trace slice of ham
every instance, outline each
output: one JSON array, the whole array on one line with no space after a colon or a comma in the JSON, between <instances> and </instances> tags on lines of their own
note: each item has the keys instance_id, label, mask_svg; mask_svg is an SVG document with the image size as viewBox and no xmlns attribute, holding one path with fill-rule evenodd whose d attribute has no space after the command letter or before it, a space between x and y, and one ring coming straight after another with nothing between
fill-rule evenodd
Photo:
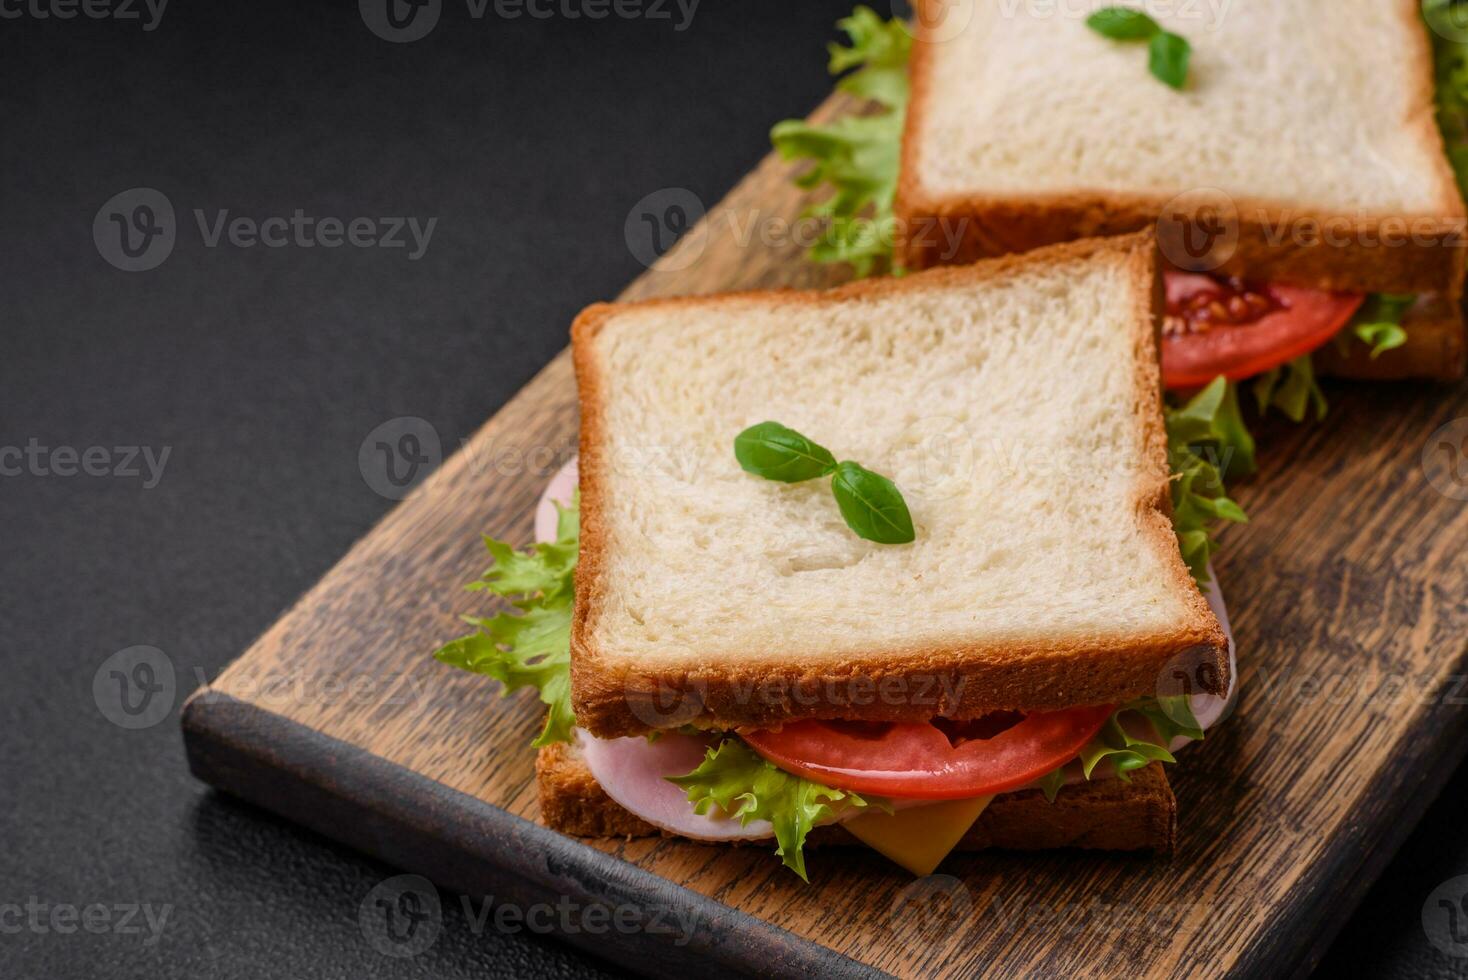
<instances>
[{"instance_id":1,"label":"slice of ham","mask_svg":"<svg viewBox=\"0 0 1468 980\"><path fill-rule=\"evenodd\" d=\"M579 475L577 458L573 458L554 474L540 497L536 510L534 532L536 541L553 542L557 536L558 514L556 504L563 506L569 505L578 486Z\"/></svg>"},{"instance_id":2,"label":"slice of ham","mask_svg":"<svg viewBox=\"0 0 1468 980\"><path fill-rule=\"evenodd\" d=\"M708 814L697 814L682 789L665 777L687 775L704 760L708 739L669 731L652 742L640 736L603 740L577 729L577 738L586 764L599 785L620 806L654 826L692 839L712 841L757 840L773 837L773 826L766 820L753 820L746 826L712 808Z\"/></svg>"},{"instance_id":3,"label":"slice of ham","mask_svg":"<svg viewBox=\"0 0 1468 980\"><path fill-rule=\"evenodd\" d=\"M668 731L652 742L641 736L602 740L576 728L576 738L586 764L599 785L620 806L658 828L689 838L707 841L763 840L774 836L770 822L756 819L745 825L715 809L698 815L683 790L666 777L685 775L701 764L711 738ZM1230 713L1237 693L1236 646L1217 579L1210 564L1210 582L1203 592L1228 637L1231 682L1227 696L1195 695L1190 702L1195 718L1206 731ZM535 524L536 541L555 540L558 514L554 502L569 504L578 482L577 460L573 459L554 475L538 502ZM1065 785L1086 781L1078 760L1066 766ZM1109 778L1109 767L1104 761L1091 778ZM925 805L924 801L894 801L894 806L905 808ZM1175 752L1192 741L1179 736L1169 748ZM842 817L856 816L864 811L854 809Z\"/></svg>"}]
</instances>

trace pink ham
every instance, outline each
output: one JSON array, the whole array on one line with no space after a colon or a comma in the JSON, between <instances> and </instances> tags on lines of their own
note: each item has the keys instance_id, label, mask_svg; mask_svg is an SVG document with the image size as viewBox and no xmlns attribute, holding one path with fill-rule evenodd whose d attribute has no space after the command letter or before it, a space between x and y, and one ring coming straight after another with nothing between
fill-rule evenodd
<instances>
[{"instance_id":1,"label":"pink ham","mask_svg":"<svg viewBox=\"0 0 1468 980\"><path fill-rule=\"evenodd\" d=\"M714 841L766 839L773 836L773 826L765 820L753 820L747 825L718 814L717 807L702 815L695 812L684 791L665 777L687 775L704 760L707 739L669 731L652 742L641 736L602 740L577 729L577 739L591 774L610 797L625 809L656 827L693 839Z\"/></svg>"},{"instance_id":2,"label":"pink ham","mask_svg":"<svg viewBox=\"0 0 1468 980\"><path fill-rule=\"evenodd\" d=\"M534 532L536 541L554 541L557 536L558 511L555 504L569 505L577 488L579 479L577 459L573 458L554 475L542 494L537 506Z\"/></svg>"}]
</instances>

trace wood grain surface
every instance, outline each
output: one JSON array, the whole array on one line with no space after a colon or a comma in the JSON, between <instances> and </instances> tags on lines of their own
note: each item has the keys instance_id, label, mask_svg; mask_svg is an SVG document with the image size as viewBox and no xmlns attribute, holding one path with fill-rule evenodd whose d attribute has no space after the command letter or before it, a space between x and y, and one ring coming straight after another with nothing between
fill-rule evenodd
<instances>
[{"instance_id":1,"label":"wood grain surface","mask_svg":"<svg viewBox=\"0 0 1468 980\"><path fill-rule=\"evenodd\" d=\"M864 849L812 853L808 887L764 851L654 839L595 842L604 852L881 970L904 976L1217 976L1233 972L1280 975L1307 970L1462 755L1468 686L1459 691L1468 628L1468 504L1437 488L1462 489L1444 469L1463 448L1430 442L1441 426L1468 415L1468 385L1332 383L1330 415L1320 425L1267 421L1258 426L1262 470L1235 492L1253 521L1225 531L1216 565L1233 619L1241 666L1241 700L1233 717L1171 770L1182 821L1179 850L1172 861L1075 853L958 855L935 877L917 881ZM543 714L529 691L501 700L493 682L437 664L431 650L462 631L457 615L482 610L482 599L460 589L487 565L480 534L529 542L535 501L547 477L574 452L577 417L569 357L563 352L214 682L211 689L349 744L403 769L530 819L536 817L532 741ZM768 158L663 259L627 289L626 298L833 282L839 273L803 262L800 246L779 231L805 203L789 183L790 165ZM818 115L844 108L835 98Z\"/></svg>"}]
</instances>

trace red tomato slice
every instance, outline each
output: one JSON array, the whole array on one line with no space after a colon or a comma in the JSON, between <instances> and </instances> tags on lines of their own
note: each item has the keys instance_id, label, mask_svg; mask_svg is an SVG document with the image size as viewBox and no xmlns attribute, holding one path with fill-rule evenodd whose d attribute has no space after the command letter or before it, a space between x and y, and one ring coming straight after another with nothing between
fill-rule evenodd
<instances>
[{"instance_id":1,"label":"red tomato slice","mask_svg":"<svg viewBox=\"0 0 1468 980\"><path fill-rule=\"evenodd\" d=\"M1167 310L1162 347L1164 385L1171 389L1201 388L1221 374L1231 380L1246 379L1316 350L1345 327L1365 299L1363 295L1277 285L1250 288L1237 281L1223 282L1212 277L1169 270L1165 274Z\"/></svg>"},{"instance_id":2,"label":"red tomato slice","mask_svg":"<svg viewBox=\"0 0 1468 980\"><path fill-rule=\"evenodd\" d=\"M1073 760L1114 711L1112 705L1008 716L1014 722L995 732L994 716L971 723L881 723L805 721L788 725L779 731L740 732L743 738L762 756L783 770L838 788L884 796L935 800L971 798L1020 788Z\"/></svg>"}]
</instances>

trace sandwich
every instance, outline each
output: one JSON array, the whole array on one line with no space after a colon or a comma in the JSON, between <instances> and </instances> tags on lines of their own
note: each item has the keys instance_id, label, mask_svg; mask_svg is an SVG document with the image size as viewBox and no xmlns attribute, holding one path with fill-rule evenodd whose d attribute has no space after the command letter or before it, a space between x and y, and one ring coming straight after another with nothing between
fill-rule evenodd
<instances>
[{"instance_id":1,"label":"sandwich","mask_svg":"<svg viewBox=\"0 0 1468 980\"><path fill-rule=\"evenodd\" d=\"M552 482L533 546L521 551L489 538L493 565L473 586L512 603L438 651L439 660L536 693L547 708L536 767L542 819L554 830L590 837L668 835L706 842L765 844L804 879L808 845L867 844L917 875L930 873L953 849L1070 847L1170 853L1178 814L1163 766L1226 714L1236 671L1225 611L1210 569L1212 521L1235 512L1210 461L1233 450L1222 382L1211 383L1180 408L1164 408L1159 353L1165 299L1155 236L1145 233L1042 247L1027 253L812 292L762 292L593 306L578 316L571 333L581 408L579 472Z\"/></svg>"},{"instance_id":2,"label":"sandwich","mask_svg":"<svg viewBox=\"0 0 1468 980\"><path fill-rule=\"evenodd\" d=\"M1164 256L1168 295L1161 362L1168 389L1189 392L1219 376L1249 385L1260 414L1277 408L1297 421L1326 410L1317 372L1372 378L1458 378L1464 372L1463 284L1465 211L1460 187L1468 159L1468 7L1450 0L1344 0L1324 6L1311 0L1231 0L1227 3L918 0L912 22L883 21L865 7L841 22L853 43L832 46L831 68L847 74L838 87L873 103L875 112L819 127L791 119L774 127L772 140L786 158L815 162L799 178L807 186L829 185L835 191L813 210L832 222L815 258L849 262L858 275L952 264L1092 236L1156 228Z\"/></svg>"}]
</instances>

